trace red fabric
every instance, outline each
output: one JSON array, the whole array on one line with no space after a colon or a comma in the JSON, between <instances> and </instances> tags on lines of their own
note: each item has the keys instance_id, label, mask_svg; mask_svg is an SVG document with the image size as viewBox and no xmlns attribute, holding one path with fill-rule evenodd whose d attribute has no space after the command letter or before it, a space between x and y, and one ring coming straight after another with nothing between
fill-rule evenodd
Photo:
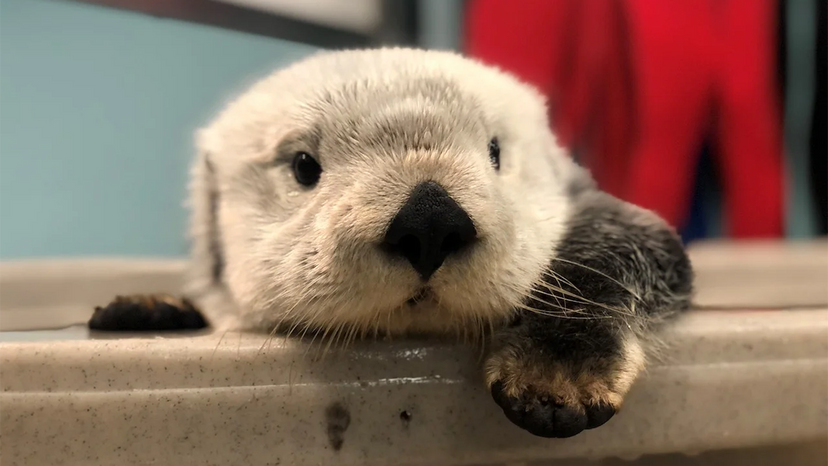
<instances>
[{"instance_id":1,"label":"red fabric","mask_svg":"<svg viewBox=\"0 0 828 466\"><path fill-rule=\"evenodd\" d=\"M466 31L467 54L512 72L549 96L552 120L562 143L588 156L584 161L604 190L629 201L654 210L676 227L681 227L688 216L695 169L705 133L714 137L722 173L727 227L733 237L779 237L783 231L783 179L781 114L775 78L776 0L510 0L473 0L468 3Z\"/></svg>"}]
</instances>

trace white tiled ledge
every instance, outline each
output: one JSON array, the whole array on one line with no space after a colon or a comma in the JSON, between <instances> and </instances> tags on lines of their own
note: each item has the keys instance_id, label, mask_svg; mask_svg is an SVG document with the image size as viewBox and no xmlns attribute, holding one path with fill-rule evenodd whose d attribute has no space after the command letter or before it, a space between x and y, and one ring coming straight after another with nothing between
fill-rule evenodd
<instances>
[{"instance_id":1,"label":"white tiled ledge","mask_svg":"<svg viewBox=\"0 0 828 466\"><path fill-rule=\"evenodd\" d=\"M828 384L828 311L822 310L738 312L701 311L689 315L670 333L673 349L631 391L624 410L603 427L566 440L537 439L510 425L481 385L475 351L451 346L392 343L371 344L317 361L306 355L304 344L277 340L269 349L260 336L215 335L188 338L91 340L0 345L0 449L4 464L66 464L101 465L124 464L277 464L339 464L362 465L417 464L482 464L573 457L633 456L666 452L699 451L819 439L828 436L826 388ZM340 451L332 450L326 431L325 408L338 401L349 411L351 420ZM400 418L404 410L411 416L407 423Z\"/></svg>"},{"instance_id":2,"label":"white tiled ledge","mask_svg":"<svg viewBox=\"0 0 828 466\"><path fill-rule=\"evenodd\" d=\"M80 465L146 464L183 465L347 464L355 466L405 464L435 465L512 463L563 458L631 457L663 452L691 452L828 439L828 303L797 302L797 311L752 310L741 296L743 310L689 312L666 336L672 347L633 388L623 411L604 426L567 440L538 439L511 425L482 386L477 351L452 345L410 342L370 343L316 362L304 343L279 339L264 347L262 335L208 334L193 337L89 339L83 330L55 332L45 337L63 341L0 343L0 463L7 465L75 464ZM45 285L61 275L40 274L40 287L32 276L17 275L18 286L10 287L6 268L0 267L0 320L8 309L35 309L61 303L81 303L99 295L105 300L122 285L110 262L82 268L88 276L77 280L67 299L60 298L66 286ZM161 285L175 287L176 266L162 261L138 275L121 275L143 292ZM326 429L325 409L339 402L351 415L340 451L332 449ZM3 340L35 335L24 333L0 333ZM16 290L15 307L7 307L8 290ZM101 273L110 279L95 286L89 281Z\"/></svg>"}]
</instances>

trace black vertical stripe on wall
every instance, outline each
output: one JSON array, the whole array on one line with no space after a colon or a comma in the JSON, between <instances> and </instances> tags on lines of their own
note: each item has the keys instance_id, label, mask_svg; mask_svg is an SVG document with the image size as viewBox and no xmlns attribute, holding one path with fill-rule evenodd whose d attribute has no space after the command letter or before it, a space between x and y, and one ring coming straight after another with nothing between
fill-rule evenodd
<instances>
[{"instance_id":1,"label":"black vertical stripe on wall","mask_svg":"<svg viewBox=\"0 0 828 466\"><path fill-rule=\"evenodd\" d=\"M220 199L220 195L215 178L215 173L213 165L208 156L204 158L207 171L207 192L209 207L209 213L207 238L209 251L212 259L211 274L213 282L217 284L222 282L224 268L225 264L218 222Z\"/></svg>"},{"instance_id":2,"label":"black vertical stripe on wall","mask_svg":"<svg viewBox=\"0 0 828 466\"><path fill-rule=\"evenodd\" d=\"M777 80L780 92L781 100L781 108L784 109L787 98L787 37L788 33L787 28L787 18L788 0L778 0L777 5L777 13L776 17L777 25Z\"/></svg>"},{"instance_id":3,"label":"black vertical stripe on wall","mask_svg":"<svg viewBox=\"0 0 828 466\"><path fill-rule=\"evenodd\" d=\"M826 106L828 99L828 93L826 93L828 57L826 28L828 3L824 0L818 0L817 5L817 18L815 70L816 75L815 84L814 110L812 116L811 132L809 143L809 160L812 192L817 210L817 227L819 235L828 235L828 146L826 146L826 140L828 129L828 118Z\"/></svg>"}]
</instances>

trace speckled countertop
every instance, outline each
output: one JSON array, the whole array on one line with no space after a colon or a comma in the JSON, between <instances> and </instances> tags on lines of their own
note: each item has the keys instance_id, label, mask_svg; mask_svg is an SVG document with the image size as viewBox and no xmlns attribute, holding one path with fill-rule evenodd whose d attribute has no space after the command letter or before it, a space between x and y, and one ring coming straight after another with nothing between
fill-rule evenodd
<instances>
[{"instance_id":1,"label":"speckled countertop","mask_svg":"<svg viewBox=\"0 0 828 466\"><path fill-rule=\"evenodd\" d=\"M49 341L7 341L28 335L7 333L0 344L0 459L3 466L153 464L168 465L301 465L488 464L566 458L630 457L659 452L691 452L828 438L828 302L820 304L797 303L797 310L764 310L696 311L685 316L666 336L671 348L632 389L624 409L605 426L565 440L538 439L511 425L484 389L479 373L479 351L454 345L411 341L369 343L321 358L304 343L278 338L268 343L263 336L237 334L97 339L80 329L43 334Z\"/></svg>"}]
</instances>

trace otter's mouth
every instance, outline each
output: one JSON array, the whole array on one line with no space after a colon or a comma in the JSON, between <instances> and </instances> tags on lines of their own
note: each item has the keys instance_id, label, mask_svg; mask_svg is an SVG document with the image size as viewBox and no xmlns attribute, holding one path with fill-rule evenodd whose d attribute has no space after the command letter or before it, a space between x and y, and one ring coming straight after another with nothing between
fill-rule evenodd
<instances>
[{"instance_id":1,"label":"otter's mouth","mask_svg":"<svg viewBox=\"0 0 828 466\"><path fill-rule=\"evenodd\" d=\"M417 293L406 301L406 304L413 307L424 301L428 300L433 299L433 292L430 287L426 286L420 289Z\"/></svg>"}]
</instances>

